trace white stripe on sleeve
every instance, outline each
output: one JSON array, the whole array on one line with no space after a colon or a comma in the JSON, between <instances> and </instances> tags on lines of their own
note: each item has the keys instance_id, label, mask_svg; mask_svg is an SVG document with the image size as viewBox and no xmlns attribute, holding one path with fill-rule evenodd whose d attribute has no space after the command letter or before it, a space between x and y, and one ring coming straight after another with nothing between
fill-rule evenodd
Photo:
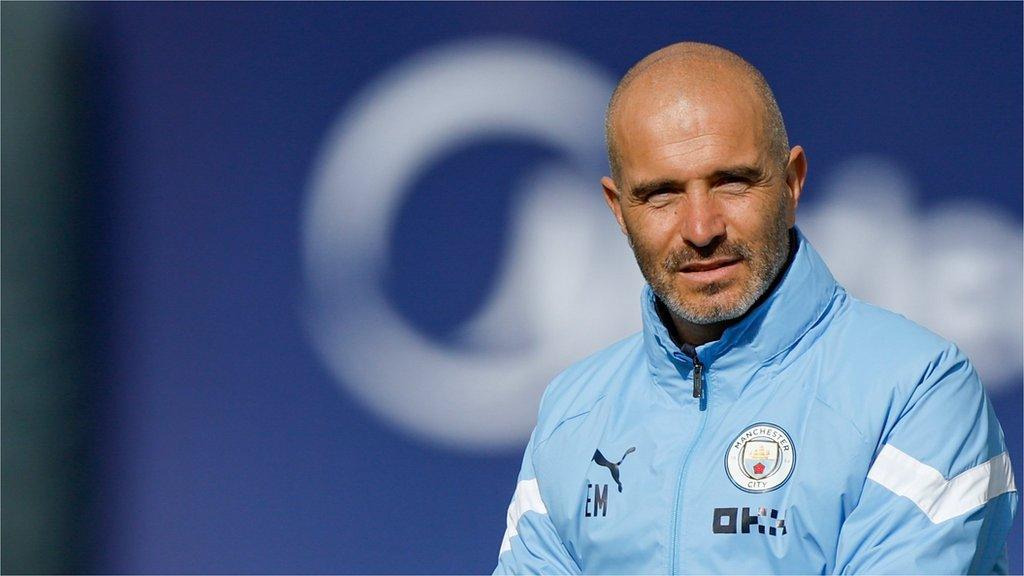
<instances>
[{"instance_id":1,"label":"white stripe on sleeve","mask_svg":"<svg viewBox=\"0 0 1024 576\"><path fill-rule=\"evenodd\" d=\"M991 499L1004 493L1016 490L1010 462L1005 451L989 460L965 471L948 480L937 470L917 460L891 445L886 444L879 453L869 472L867 477L899 496L908 498L925 513L932 523L937 524L964 514L985 504Z\"/></svg>"},{"instance_id":2,"label":"white stripe on sleeve","mask_svg":"<svg viewBox=\"0 0 1024 576\"><path fill-rule=\"evenodd\" d=\"M501 544L499 555L511 549L511 538L518 534L518 523L520 519L526 512L531 511L541 514L548 514L547 510L541 496L536 478L518 482L507 513L507 528Z\"/></svg>"}]
</instances>

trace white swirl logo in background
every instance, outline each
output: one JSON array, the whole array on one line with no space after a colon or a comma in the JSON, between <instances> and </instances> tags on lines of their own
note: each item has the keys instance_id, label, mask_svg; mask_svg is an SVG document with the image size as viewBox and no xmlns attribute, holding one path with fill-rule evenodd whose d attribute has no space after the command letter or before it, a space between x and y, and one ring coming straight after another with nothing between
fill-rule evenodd
<instances>
[{"instance_id":1,"label":"white swirl logo in background","mask_svg":"<svg viewBox=\"0 0 1024 576\"><path fill-rule=\"evenodd\" d=\"M643 280L602 199L598 180L604 168L602 116L614 82L592 64L548 45L522 41L476 41L439 48L414 57L366 88L333 127L314 175L305 214L304 243L308 324L315 346L338 381L375 412L402 429L431 441L463 448L485 450L518 445L530 433L540 393L553 376L572 361L639 329L639 292ZM416 331L387 300L382 289L391 227L417 173L455 147L498 135L522 136L564 152L564 164L542 164L522 180L526 189L513 209L511 241L495 289L476 317L461 331L460 345L441 344Z\"/></svg>"},{"instance_id":2,"label":"white swirl logo in background","mask_svg":"<svg viewBox=\"0 0 1024 576\"><path fill-rule=\"evenodd\" d=\"M366 87L333 125L315 169L304 215L304 256L307 326L316 349L339 384L392 425L426 441L460 449L484 451L519 447L534 423L539 394L558 370L640 328L639 295L642 280L629 249L602 201L598 181L605 168L601 117L614 82L593 64L550 45L530 41L488 40L447 45L412 57ZM905 314L962 345L991 389L1017 385L1021 367L1021 233L1019 223L977 203L944 204L921 215L912 210L913 189L902 169L887 160L866 158L844 163L821 190L807 189L798 222L852 295ZM399 211L417 175L458 147L497 136L520 136L563 152L564 161L534 166L514 195L509 244L493 291L453 344L435 341L413 328L384 295L384 275L389 257L388 242Z\"/></svg>"}]
</instances>

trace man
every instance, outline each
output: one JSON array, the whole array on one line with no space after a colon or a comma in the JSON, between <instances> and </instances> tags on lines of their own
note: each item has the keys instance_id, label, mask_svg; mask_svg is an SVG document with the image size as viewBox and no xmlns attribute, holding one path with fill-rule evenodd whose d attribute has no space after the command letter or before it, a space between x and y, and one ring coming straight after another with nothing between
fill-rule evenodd
<instances>
[{"instance_id":1,"label":"man","mask_svg":"<svg viewBox=\"0 0 1024 576\"><path fill-rule=\"evenodd\" d=\"M606 201L627 238L648 284L642 296L643 331L570 367L551 382L541 402L538 423L527 446L496 573L839 573L989 572L1005 570L1005 541L1018 501L1001 431L971 363L954 345L899 316L858 301L837 284L816 252L793 224L808 165L802 148L789 146L779 107L760 73L737 55L713 46L685 42L659 50L635 65L615 89L606 122L611 176L602 180Z\"/></svg>"}]
</instances>

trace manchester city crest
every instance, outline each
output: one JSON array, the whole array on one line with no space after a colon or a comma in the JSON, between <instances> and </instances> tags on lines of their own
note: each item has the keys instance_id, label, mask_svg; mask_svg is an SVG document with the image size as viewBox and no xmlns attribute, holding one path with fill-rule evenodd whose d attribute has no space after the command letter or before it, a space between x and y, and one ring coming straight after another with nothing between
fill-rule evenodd
<instances>
[{"instance_id":1,"label":"manchester city crest","mask_svg":"<svg viewBox=\"0 0 1024 576\"><path fill-rule=\"evenodd\" d=\"M790 437L781 427L768 423L759 423L748 427L739 434L731 444L726 454L725 464L727 473L733 483L741 490L752 493L762 493L776 489L788 480L793 470L795 459L795 451Z\"/></svg>"}]
</instances>

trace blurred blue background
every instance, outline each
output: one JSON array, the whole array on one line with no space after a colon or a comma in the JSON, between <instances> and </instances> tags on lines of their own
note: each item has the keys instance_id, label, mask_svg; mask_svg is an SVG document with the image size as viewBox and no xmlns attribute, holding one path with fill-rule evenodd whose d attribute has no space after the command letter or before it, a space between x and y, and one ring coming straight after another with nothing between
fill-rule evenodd
<instances>
[{"instance_id":1,"label":"blurred blue background","mask_svg":"<svg viewBox=\"0 0 1024 576\"><path fill-rule=\"evenodd\" d=\"M775 90L793 142L807 149L811 169L797 221L852 294L896 310L959 343L974 360L1002 422L1018 482L1022 475L1022 8L1020 3L557 4L104 3L78 4L2 4L3 572L206 573L478 573L492 570L504 528L505 512L542 388L560 367L639 328L639 273L601 198L598 179L605 171L600 115L616 80L635 60L664 45L684 39L715 43L736 51L761 69ZM1008 540L1012 573L1022 572L1020 516Z\"/></svg>"}]
</instances>

